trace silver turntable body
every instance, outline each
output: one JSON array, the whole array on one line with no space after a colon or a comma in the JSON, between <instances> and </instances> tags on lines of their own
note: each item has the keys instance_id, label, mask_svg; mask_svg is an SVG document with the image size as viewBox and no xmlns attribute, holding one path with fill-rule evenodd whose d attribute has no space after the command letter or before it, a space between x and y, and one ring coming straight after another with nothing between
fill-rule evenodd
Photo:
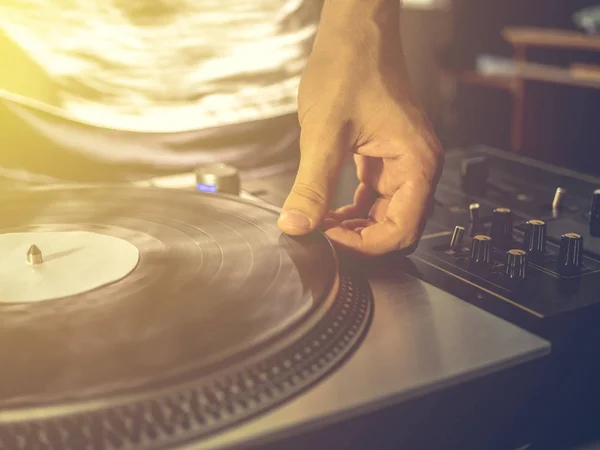
<instances>
[{"instance_id":1,"label":"silver turntable body","mask_svg":"<svg viewBox=\"0 0 600 450\"><path fill-rule=\"evenodd\" d=\"M333 374L310 390L280 407L257 418L205 441L184 447L189 450L198 449L234 448L240 445L257 445L304 433L312 427L321 427L420 396L537 358L548 353L549 343L465 302L411 276L397 273L395 277L369 278L374 297L374 314L373 321L364 341L350 358Z\"/></svg>"}]
</instances>

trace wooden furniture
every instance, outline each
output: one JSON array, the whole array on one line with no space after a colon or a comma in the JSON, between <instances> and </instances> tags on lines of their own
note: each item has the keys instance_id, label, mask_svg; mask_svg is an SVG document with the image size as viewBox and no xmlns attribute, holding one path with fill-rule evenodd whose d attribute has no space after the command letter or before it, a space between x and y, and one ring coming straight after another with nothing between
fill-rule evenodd
<instances>
[{"instance_id":1,"label":"wooden furniture","mask_svg":"<svg viewBox=\"0 0 600 450\"><path fill-rule=\"evenodd\" d=\"M443 77L455 83L481 86L508 91L512 97L511 138L512 151L523 152L526 145L536 139L526 133L535 134L536 129L528 130L527 127L532 128L533 121L528 118L530 103L529 95L531 83L548 83L559 85L593 89L600 89L600 77L593 76L595 67L591 67L575 64L568 68L534 63L529 60L529 51L534 48L542 48L560 51L571 51L600 52L600 36L592 36L575 32L549 29L509 27L502 30L503 37L513 46L513 69L507 73L485 73L477 70L457 71L445 71Z\"/></svg>"},{"instance_id":2,"label":"wooden furniture","mask_svg":"<svg viewBox=\"0 0 600 450\"><path fill-rule=\"evenodd\" d=\"M559 30L534 28L506 27L502 33L504 38L513 45L514 48L524 51L528 48L535 47L542 47L559 49L570 49L583 50L600 51L600 36L595 36L583 34L578 32Z\"/></svg>"}]
</instances>

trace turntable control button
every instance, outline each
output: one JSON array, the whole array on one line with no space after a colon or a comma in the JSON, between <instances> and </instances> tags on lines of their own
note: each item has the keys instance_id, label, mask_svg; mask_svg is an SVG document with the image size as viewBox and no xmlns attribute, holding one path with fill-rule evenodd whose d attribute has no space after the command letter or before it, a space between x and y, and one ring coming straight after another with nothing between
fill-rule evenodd
<instances>
[{"instance_id":1,"label":"turntable control button","mask_svg":"<svg viewBox=\"0 0 600 450\"><path fill-rule=\"evenodd\" d=\"M594 237L600 237L600 189L596 189L593 194L590 209L589 223L590 235Z\"/></svg>"},{"instance_id":2,"label":"turntable control button","mask_svg":"<svg viewBox=\"0 0 600 450\"><path fill-rule=\"evenodd\" d=\"M210 164L201 166L196 169L196 184L198 191L208 193L220 193L234 195L239 195L240 191L240 177L237 169L226 164L219 163L215 164Z\"/></svg>"},{"instance_id":3,"label":"turntable control button","mask_svg":"<svg viewBox=\"0 0 600 450\"><path fill-rule=\"evenodd\" d=\"M527 266L527 252L521 249L512 249L507 252L507 257L505 269L505 273L510 280L514 281L518 281L522 280L526 278Z\"/></svg>"},{"instance_id":4,"label":"turntable control button","mask_svg":"<svg viewBox=\"0 0 600 450\"><path fill-rule=\"evenodd\" d=\"M560 246L557 267L558 272L562 275L567 276L577 274L583 262L583 238L581 235L574 233L567 233L561 236Z\"/></svg>"}]
</instances>

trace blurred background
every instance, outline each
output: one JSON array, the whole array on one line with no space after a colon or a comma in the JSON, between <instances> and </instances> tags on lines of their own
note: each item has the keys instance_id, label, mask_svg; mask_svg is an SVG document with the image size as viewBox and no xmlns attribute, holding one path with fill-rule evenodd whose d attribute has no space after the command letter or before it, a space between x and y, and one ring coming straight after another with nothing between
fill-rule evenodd
<instances>
[{"instance_id":1,"label":"blurred background","mask_svg":"<svg viewBox=\"0 0 600 450\"><path fill-rule=\"evenodd\" d=\"M600 174L600 33L600 2L592 0L403 0L401 27L405 54L414 85L446 148L483 144L592 174ZM44 79L43 70L26 52L0 32L0 54L3 62L0 68L0 87L8 91L51 104L57 103L56 90L39 81ZM5 0L0 6L18 5L22 12L26 1Z\"/></svg>"},{"instance_id":2,"label":"blurred background","mask_svg":"<svg viewBox=\"0 0 600 450\"><path fill-rule=\"evenodd\" d=\"M423 103L447 148L481 143L589 173L600 174L600 35L600 12L594 8L599 2L591 0L406 0L402 20L405 50L412 77Z\"/></svg>"}]
</instances>

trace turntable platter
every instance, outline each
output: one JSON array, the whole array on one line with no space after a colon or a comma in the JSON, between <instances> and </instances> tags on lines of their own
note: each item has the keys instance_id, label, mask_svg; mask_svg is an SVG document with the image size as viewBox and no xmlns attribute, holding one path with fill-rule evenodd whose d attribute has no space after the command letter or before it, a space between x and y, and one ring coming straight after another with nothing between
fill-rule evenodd
<instances>
[{"instance_id":1,"label":"turntable platter","mask_svg":"<svg viewBox=\"0 0 600 450\"><path fill-rule=\"evenodd\" d=\"M231 197L164 190L105 186L22 191L0 199L0 234L58 232L88 232L127 241L139 250L139 262L126 276L93 289L34 303L0 301L0 361L0 447L17 448L29 439L42 439L61 448L83 448L81 439L118 442L130 447L152 448L199 438L254 415L290 398L328 373L354 349L368 327L372 306L367 284L339 269L334 250L320 232L300 239L282 235L276 227L277 210ZM91 263L99 273L106 269L106 253L98 252ZM71 269L71 281L87 276L74 264ZM19 257L8 263L4 254L2 264L25 264Z\"/></svg>"}]
</instances>

